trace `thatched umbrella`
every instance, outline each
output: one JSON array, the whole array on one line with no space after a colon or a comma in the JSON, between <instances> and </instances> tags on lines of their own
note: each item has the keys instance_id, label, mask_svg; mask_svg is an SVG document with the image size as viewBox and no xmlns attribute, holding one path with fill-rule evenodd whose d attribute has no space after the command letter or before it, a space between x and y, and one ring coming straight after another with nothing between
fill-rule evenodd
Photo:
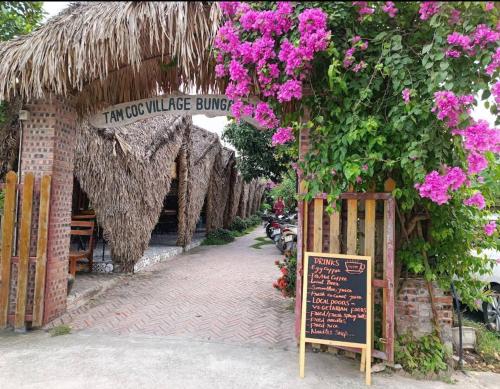
<instances>
[{"instance_id":1,"label":"thatched umbrella","mask_svg":"<svg viewBox=\"0 0 500 389\"><path fill-rule=\"evenodd\" d=\"M214 164L216 157L221 153L222 147L217 135L201 128L192 125L190 135L188 181L186 200L187 205L185 218L186 222L185 225L179 225L179 235L177 244L181 246L185 246L189 244L195 231L207 194Z\"/></svg>"},{"instance_id":2,"label":"thatched umbrella","mask_svg":"<svg viewBox=\"0 0 500 389\"><path fill-rule=\"evenodd\" d=\"M226 214L224 224L225 227L228 228L234 220L238 213L238 209L243 188L243 179L241 175L237 171L236 167L233 167L231 181L230 194L228 202L228 206L226 208Z\"/></svg>"},{"instance_id":3,"label":"thatched umbrella","mask_svg":"<svg viewBox=\"0 0 500 389\"><path fill-rule=\"evenodd\" d=\"M20 95L25 102L53 94L74 98L74 104L80 112L92 112L106 105L122 103L155 95L160 91L166 92L194 90L205 93L223 91L221 83L215 78L212 49L215 36L222 19L218 2L130 2L76 2L32 33L0 44L0 100L8 101L14 96Z\"/></svg>"},{"instance_id":4,"label":"thatched umbrella","mask_svg":"<svg viewBox=\"0 0 500 389\"><path fill-rule=\"evenodd\" d=\"M234 151L227 148L223 148L220 154L216 157L210 181L209 189L207 195L207 233L223 226L224 224L224 217L228 206L232 173L235 163L236 163Z\"/></svg>"},{"instance_id":5,"label":"thatched umbrella","mask_svg":"<svg viewBox=\"0 0 500 389\"><path fill-rule=\"evenodd\" d=\"M79 130L75 155L75 173L82 188L86 193L96 214L99 223L103 229L105 237L109 243L114 263L114 270L120 272L131 272L147 247L153 230L157 222L162 209L164 199L170 188L172 168L182 146L185 132L191 123L191 117L165 116L142 120L124 127L101 130L95 129L84 122Z\"/></svg>"}]
</instances>

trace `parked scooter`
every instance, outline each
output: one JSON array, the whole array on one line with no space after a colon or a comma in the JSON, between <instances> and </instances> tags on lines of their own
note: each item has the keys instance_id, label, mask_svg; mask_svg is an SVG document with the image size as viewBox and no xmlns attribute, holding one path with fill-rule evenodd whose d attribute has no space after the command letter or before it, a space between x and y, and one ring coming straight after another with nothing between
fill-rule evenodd
<instances>
[{"instance_id":1,"label":"parked scooter","mask_svg":"<svg viewBox=\"0 0 500 389\"><path fill-rule=\"evenodd\" d=\"M267 222L265 225L266 234L271 240L273 235L274 230L279 229L281 223L288 221L288 217L285 215L281 215L277 216L274 214L272 214L267 217Z\"/></svg>"},{"instance_id":2,"label":"parked scooter","mask_svg":"<svg viewBox=\"0 0 500 389\"><path fill-rule=\"evenodd\" d=\"M279 250L283 254L288 251L292 251L296 249L297 239L297 226L293 224L285 224L281 226L281 233L278 240L276 241L276 245Z\"/></svg>"}]
</instances>

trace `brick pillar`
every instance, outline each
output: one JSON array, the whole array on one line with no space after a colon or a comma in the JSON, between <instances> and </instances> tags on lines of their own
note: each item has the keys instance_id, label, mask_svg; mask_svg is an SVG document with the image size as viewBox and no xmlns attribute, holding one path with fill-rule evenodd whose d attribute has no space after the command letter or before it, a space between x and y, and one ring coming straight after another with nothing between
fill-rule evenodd
<instances>
[{"instance_id":1,"label":"brick pillar","mask_svg":"<svg viewBox=\"0 0 500 389\"><path fill-rule=\"evenodd\" d=\"M25 109L30 112L30 119L24 122L21 161L21 174L33 172L37 178L49 173L52 177L48 240L47 266L44 313L43 324L47 323L64 313L66 309L67 292L68 260L70 236L71 209L73 184L74 154L76 127L76 114L73 108L59 98L53 98L26 105Z\"/></svg>"}]
</instances>

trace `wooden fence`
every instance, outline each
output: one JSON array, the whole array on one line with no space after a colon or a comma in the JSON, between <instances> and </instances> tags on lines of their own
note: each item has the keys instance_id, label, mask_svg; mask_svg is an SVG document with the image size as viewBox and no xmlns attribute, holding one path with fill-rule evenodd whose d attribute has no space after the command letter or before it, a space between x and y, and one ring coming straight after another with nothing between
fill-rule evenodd
<instances>
[{"instance_id":1,"label":"wooden fence","mask_svg":"<svg viewBox=\"0 0 500 389\"><path fill-rule=\"evenodd\" d=\"M299 221L303 227L302 242L299 238L298 247L303 248L299 253L298 266L300 270L304 251L317 252L352 254L372 256L374 264L372 278L373 289L372 293L374 309L372 328L377 328L377 333L373 334L374 344L372 348L374 357L390 361L394 361L394 275L395 235L395 201L390 193L345 193L341 195L342 208L330 215L326 211L326 202L321 198L316 198L308 203L303 202L298 206L303 209L302 213L303 217ZM298 276L297 285L296 312L300 312L302 280ZM393 187L392 181L387 181L385 189L389 192ZM296 322L296 330L300 325ZM359 352L362 350L348 349Z\"/></svg>"},{"instance_id":2,"label":"wooden fence","mask_svg":"<svg viewBox=\"0 0 500 389\"><path fill-rule=\"evenodd\" d=\"M17 174L10 171L6 176L5 183L0 186L4 193L4 206L1 227L0 264L0 330L5 328L11 322L16 330L25 330L27 321L34 327L42 326L44 301L47 254L48 226L50 198L51 176L44 176L35 187L35 176L31 173L25 174L23 184L17 184ZM32 234L36 234L36 246L32 245Z\"/></svg>"}]
</instances>

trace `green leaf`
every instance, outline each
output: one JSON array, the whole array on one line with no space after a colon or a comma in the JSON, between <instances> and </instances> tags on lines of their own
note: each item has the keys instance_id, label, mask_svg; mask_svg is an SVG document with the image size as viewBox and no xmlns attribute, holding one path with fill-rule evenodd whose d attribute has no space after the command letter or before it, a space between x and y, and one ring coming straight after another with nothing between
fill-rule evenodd
<instances>
[{"instance_id":1,"label":"green leaf","mask_svg":"<svg viewBox=\"0 0 500 389\"><path fill-rule=\"evenodd\" d=\"M431 44L424 45L422 50L422 54L424 54L428 53L431 49L433 45L433 43L429 43Z\"/></svg>"},{"instance_id":2,"label":"green leaf","mask_svg":"<svg viewBox=\"0 0 500 389\"><path fill-rule=\"evenodd\" d=\"M445 61L447 62L441 62L440 65L440 69L444 71L444 70L448 69L450 65L449 62Z\"/></svg>"},{"instance_id":3,"label":"green leaf","mask_svg":"<svg viewBox=\"0 0 500 389\"><path fill-rule=\"evenodd\" d=\"M383 39L387 34L387 32L382 32L378 34L377 34L375 38L374 37L373 41L378 41Z\"/></svg>"}]
</instances>

